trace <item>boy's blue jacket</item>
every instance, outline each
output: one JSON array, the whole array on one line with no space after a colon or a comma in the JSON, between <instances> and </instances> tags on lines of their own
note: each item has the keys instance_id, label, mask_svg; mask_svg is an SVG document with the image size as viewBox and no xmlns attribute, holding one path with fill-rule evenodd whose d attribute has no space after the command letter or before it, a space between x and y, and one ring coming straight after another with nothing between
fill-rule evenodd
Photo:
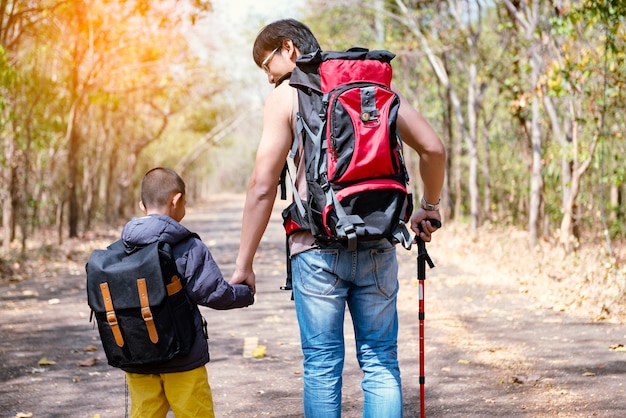
<instances>
[{"instance_id":1,"label":"boy's blue jacket","mask_svg":"<svg viewBox=\"0 0 626 418\"><path fill-rule=\"evenodd\" d=\"M127 247L144 246L159 240L171 244L178 269L185 285L185 290L191 302L196 305L195 317L196 337L190 352L186 355L174 358L162 364L122 368L128 372L153 374L188 371L204 365L209 361L208 344L203 334L202 325L202 317L196 306L200 305L221 310L245 307L254 303L254 296L251 287L241 284L231 285L224 278L206 245L199 239L193 236L187 228L168 216L164 215L151 215L132 219L123 228L122 239ZM209 331L211 322L209 317L208 322Z\"/></svg>"}]
</instances>

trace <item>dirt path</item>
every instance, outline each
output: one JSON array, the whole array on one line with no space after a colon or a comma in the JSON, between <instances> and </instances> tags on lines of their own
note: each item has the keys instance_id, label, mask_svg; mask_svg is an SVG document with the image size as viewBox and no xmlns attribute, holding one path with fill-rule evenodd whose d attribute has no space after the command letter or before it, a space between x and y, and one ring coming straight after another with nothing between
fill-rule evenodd
<instances>
[{"instance_id":1,"label":"dirt path","mask_svg":"<svg viewBox=\"0 0 626 418\"><path fill-rule=\"evenodd\" d=\"M541 295L522 286L494 261L477 257L464 239L451 228L441 230L428 250L437 268L428 271L425 291L426 313L426 409L428 417L626 417L626 353L614 348L626 342L626 325L591 321L584 316L547 308L541 302ZM68 259L42 266L42 273L19 281L0 281L0 417L124 417L125 393L123 373L107 365L97 334L90 323L84 288L85 251L92 243L78 243ZM222 312L202 309L210 325L211 362L208 367L218 417L301 417L302 368L297 326L290 294L279 289L285 280L284 237L276 210L276 221L269 226L256 262L257 302L248 309ZM415 252L399 250L401 290L399 298L400 328L399 354L402 367L406 417L419 417L419 365ZM183 223L200 234L211 249L227 278L231 274L238 243L242 196L220 196L202 206L190 209ZM350 326L347 322L347 358L344 375L344 417L360 417L360 373L355 359ZM245 340L267 347L265 358L243 357ZM50 273L60 262L65 267L59 275ZM38 365L43 357L55 364ZM78 365L96 358L96 365Z\"/></svg>"}]
</instances>

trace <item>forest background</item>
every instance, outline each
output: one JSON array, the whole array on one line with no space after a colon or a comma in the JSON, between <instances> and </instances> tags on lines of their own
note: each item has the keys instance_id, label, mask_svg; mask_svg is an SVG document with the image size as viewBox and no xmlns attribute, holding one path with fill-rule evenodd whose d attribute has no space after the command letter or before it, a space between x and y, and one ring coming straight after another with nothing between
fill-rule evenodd
<instances>
[{"instance_id":1,"label":"forest background","mask_svg":"<svg viewBox=\"0 0 626 418\"><path fill-rule=\"evenodd\" d=\"M275 18L296 17L311 27L325 50L343 50L355 45L394 51L394 82L410 102L427 117L447 146L449 159L442 202L444 222L466 225L468 246L485 239L498 239L514 264L521 253L534 256L533 274L546 274L568 292L563 309L591 303L599 320L623 311L626 304L626 208L625 155L626 3L621 1L475 0L409 0L252 2L189 0L0 0L0 273L3 280L22 274L28 262L54 257L56 248L87 238L104 229L116 229L137 211L137 186L144 171L158 164L176 169L186 179L190 204L218 192L244 192L261 129L262 102L271 87L251 58L251 44L262 26ZM415 196L421 196L417 156L406 152Z\"/></svg>"}]
</instances>

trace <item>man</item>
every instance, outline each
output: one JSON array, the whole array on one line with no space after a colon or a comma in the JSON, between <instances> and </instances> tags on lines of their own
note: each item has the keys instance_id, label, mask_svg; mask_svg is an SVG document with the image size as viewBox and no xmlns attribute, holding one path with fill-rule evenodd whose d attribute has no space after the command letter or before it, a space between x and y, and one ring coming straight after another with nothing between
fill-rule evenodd
<instances>
[{"instance_id":1,"label":"man","mask_svg":"<svg viewBox=\"0 0 626 418\"><path fill-rule=\"evenodd\" d=\"M402 396L397 354L398 323L396 301L398 288L395 246L388 239L360 243L356 251L348 251L342 244L320 246L309 232L299 232L290 237L295 307L299 325L304 362L304 417L341 417L341 378L344 360L344 338L343 329L345 305L350 309L354 327L358 361L363 372L362 387L364 394L363 417L402 418ZM291 18L270 23L258 35L253 48L253 60L267 73L268 81L276 86L265 102L262 133L244 207L240 247L231 283L245 283L255 288L253 259L270 217L277 191L278 181L293 140L298 101L295 89L285 82L300 55L320 50L318 42L307 26ZM420 154L420 172L424 182L422 205L411 217L410 226L424 241L429 242L435 229L425 218L441 219L438 208L444 176L445 148L436 134L422 116L402 98L396 126L404 142ZM296 184L301 197L306 199L301 153L301 140L300 153L296 157L298 172Z\"/></svg>"}]
</instances>

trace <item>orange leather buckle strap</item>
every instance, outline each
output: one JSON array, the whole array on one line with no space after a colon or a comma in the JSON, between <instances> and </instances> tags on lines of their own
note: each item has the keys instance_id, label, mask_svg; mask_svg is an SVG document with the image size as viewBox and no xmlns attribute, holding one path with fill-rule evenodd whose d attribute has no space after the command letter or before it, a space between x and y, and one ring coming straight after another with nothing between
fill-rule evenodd
<instances>
[{"instance_id":1,"label":"orange leather buckle strap","mask_svg":"<svg viewBox=\"0 0 626 418\"><path fill-rule=\"evenodd\" d=\"M146 282L146 278L142 278L137 280L137 285L140 302L142 318L146 324L149 336L151 341L156 344L158 342L159 338L154 322L154 318L150 309L148 296Z\"/></svg>"},{"instance_id":2,"label":"orange leather buckle strap","mask_svg":"<svg viewBox=\"0 0 626 418\"><path fill-rule=\"evenodd\" d=\"M171 296L182 290L182 283L177 275L174 275L171 280L171 283L166 286L167 290L168 296Z\"/></svg>"},{"instance_id":3,"label":"orange leather buckle strap","mask_svg":"<svg viewBox=\"0 0 626 418\"><path fill-rule=\"evenodd\" d=\"M120 347L124 347L124 342L119 325L117 319L111 297L109 288L107 283L101 283L100 287L104 302L106 313L107 322L111 327L112 332L117 345Z\"/></svg>"}]
</instances>

